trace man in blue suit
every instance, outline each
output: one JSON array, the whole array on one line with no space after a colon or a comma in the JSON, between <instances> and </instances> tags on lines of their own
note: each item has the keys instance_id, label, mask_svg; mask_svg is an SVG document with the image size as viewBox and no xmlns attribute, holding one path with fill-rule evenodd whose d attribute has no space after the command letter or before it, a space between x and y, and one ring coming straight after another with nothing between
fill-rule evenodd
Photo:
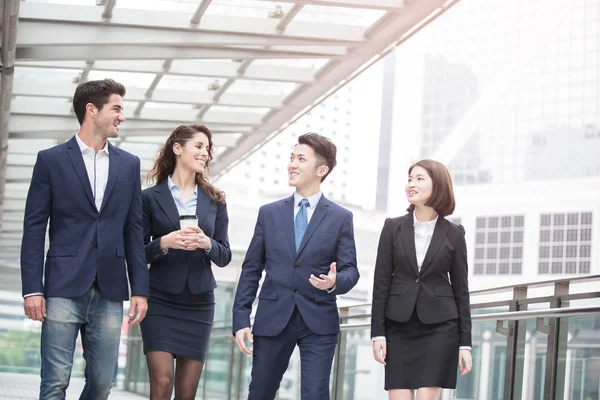
<instances>
[{"instance_id":1,"label":"man in blue suit","mask_svg":"<svg viewBox=\"0 0 600 400\"><path fill-rule=\"evenodd\" d=\"M79 133L66 142L38 153L26 202L21 257L22 284L25 314L33 320L42 321L41 350L42 357L40 399L64 399L71 372L76 338L80 331L84 351L86 383L80 399L107 399L116 374L120 332L123 320L123 301L129 298L128 277L131 288L129 323L134 324L143 319L146 313L149 282L143 239L140 173L140 162L138 158L110 144L106 139L118 137L120 123L124 122L122 97L126 94L123 85L108 79L83 83L77 87L73 100L73 108L81 126ZM49 246L44 263L45 234L49 219Z\"/></svg>"},{"instance_id":2,"label":"man in blue suit","mask_svg":"<svg viewBox=\"0 0 600 400\"><path fill-rule=\"evenodd\" d=\"M329 384L331 368L339 332L339 318L335 296L345 294L355 286L359 278L356 260L352 213L326 199L321 192L320 185L336 165L336 147L329 139L317 134L309 133L299 137L288 165L289 184L297 189L293 196L264 206L260 208L254 234L244 260L233 307L233 332L241 352L253 356L252 374L248 400L269 400L274 399L294 348L298 344L301 358L301 396L303 400L329 400ZM260 293L253 329L250 331L250 316L263 270L266 274ZM252 351L247 348L245 338L254 344Z\"/></svg>"}]
</instances>

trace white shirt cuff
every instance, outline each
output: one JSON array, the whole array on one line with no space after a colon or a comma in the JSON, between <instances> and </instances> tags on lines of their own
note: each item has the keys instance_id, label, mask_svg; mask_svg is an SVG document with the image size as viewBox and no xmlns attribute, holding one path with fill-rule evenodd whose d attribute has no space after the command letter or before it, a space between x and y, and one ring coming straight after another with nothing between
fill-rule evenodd
<instances>
[{"instance_id":1,"label":"white shirt cuff","mask_svg":"<svg viewBox=\"0 0 600 400\"><path fill-rule=\"evenodd\" d=\"M460 345L459 350L470 350L468 351L472 350L472 347L470 346L461 346Z\"/></svg>"},{"instance_id":2,"label":"white shirt cuff","mask_svg":"<svg viewBox=\"0 0 600 400\"><path fill-rule=\"evenodd\" d=\"M373 336L372 341L385 340L386 340L386 337L384 336L376 336L378 337L374 337Z\"/></svg>"},{"instance_id":3,"label":"white shirt cuff","mask_svg":"<svg viewBox=\"0 0 600 400\"><path fill-rule=\"evenodd\" d=\"M335 286L330 289L326 289L326 292L329 294L333 292L334 290L335 292L336 286L337 285L333 285Z\"/></svg>"},{"instance_id":4,"label":"white shirt cuff","mask_svg":"<svg viewBox=\"0 0 600 400\"><path fill-rule=\"evenodd\" d=\"M31 294L27 294L22 297L25 298L35 296L43 296L43 293L29 293Z\"/></svg>"}]
</instances>

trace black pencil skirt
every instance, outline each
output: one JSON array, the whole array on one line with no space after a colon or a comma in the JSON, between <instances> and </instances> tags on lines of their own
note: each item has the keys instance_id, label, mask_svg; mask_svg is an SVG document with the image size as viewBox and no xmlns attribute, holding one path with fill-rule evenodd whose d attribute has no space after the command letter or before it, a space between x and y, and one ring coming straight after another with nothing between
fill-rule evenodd
<instances>
[{"instance_id":1,"label":"black pencil skirt","mask_svg":"<svg viewBox=\"0 0 600 400\"><path fill-rule=\"evenodd\" d=\"M459 337L458 318L435 324L424 324L419 320L415 310L409 320L403 323L386 319L386 331L387 349L385 373L385 390L398 389L417 389L423 387L455 388L457 379L459 344Z\"/></svg>"},{"instance_id":2,"label":"black pencil skirt","mask_svg":"<svg viewBox=\"0 0 600 400\"><path fill-rule=\"evenodd\" d=\"M186 281L184 291L178 295L159 290L151 287L148 302L148 312L141 324L144 353L151 351L165 351L174 355L193 359L205 362L215 311L214 290L199 294L191 294Z\"/></svg>"}]
</instances>

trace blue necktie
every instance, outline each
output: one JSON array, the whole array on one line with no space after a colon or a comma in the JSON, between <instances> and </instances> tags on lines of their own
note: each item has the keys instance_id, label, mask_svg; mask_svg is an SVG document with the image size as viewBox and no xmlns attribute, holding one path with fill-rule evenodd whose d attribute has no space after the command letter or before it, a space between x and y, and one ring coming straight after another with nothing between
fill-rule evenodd
<instances>
[{"instance_id":1,"label":"blue necktie","mask_svg":"<svg viewBox=\"0 0 600 400\"><path fill-rule=\"evenodd\" d=\"M295 240L296 250L298 251L304 235L306 231L308 224L307 208L309 205L309 201L306 199L302 199L300 202L300 209L297 214L295 218L295 227L294 225L295 233Z\"/></svg>"}]
</instances>

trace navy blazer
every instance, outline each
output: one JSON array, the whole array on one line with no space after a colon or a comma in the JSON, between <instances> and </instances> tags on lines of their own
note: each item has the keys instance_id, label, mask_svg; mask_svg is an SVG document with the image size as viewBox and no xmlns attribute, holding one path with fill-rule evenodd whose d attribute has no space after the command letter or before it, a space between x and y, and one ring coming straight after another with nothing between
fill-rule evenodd
<instances>
[{"instance_id":1,"label":"navy blazer","mask_svg":"<svg viewBox=\"0 0 600 400\"><path fill-rule=\"evenodd\" d=\"M471 346L471 322L468 280L467 254L464 227L454 224L442 217L438 219L420 271L418 270L415 246L413 212L400 217L386 220L380 238L374 275L372 310L372 337L385 336L385 318L403 323L410 318L415 308L420 321L426 324L432 324L458 318L460 346Z\"/></svg>"},{"instance_id":2,"label":"navy blazer","mask_svg":"<svg viewBox=\"0 0 600 400\"><path fill-rule=\"evenodd\" d=\"M44 293L46 297L77 297L89 290L96 276L101 293L107 298L118 301L126 300L129 296L127 274L131 287L131 295L147 296L149 291L147 266L145 262L141 219L142 213L140 171L140 162L137 157L108 143L109 155L109 173L103 201L99 212L96 207L82 154L75 137L69 141L38 153L26 202L21 253L22 294ZM49 235L50 243L44 268L44 244L48 219L50 219Z\"/></svg>"},{"instance_id":3,"label":"navy blazer","mask_svg":"<svg viewBox=\"0 0 600 400\"><path fill-rule=\"evenodd\" d=\"M308 327L317 335L334 334L339 333L339 318L336 300L336 294L345 294L355 286L359 278L359 272L357 266L352 213L322 196L313 213L298 252L295 247L294 220L294 196L261 207L253 236L243 263L233 308L233 333L250 325L250 315L263 269L267 272L259 296L259 301L253 328L254 334L264 336L276 336L284 329L291 317L293 310L297 307ZM313 287L309 280L310 275L328 274L331 262L337 262L337 278L335 290L330 293Z\"/></svg>"},{"instance_id":4,"label":"navy blazer","mask_svg":"<svg viewBox=\"0 0 600 400\"><path fill-rule=\"evenodd\" d=\"M203 293L213 289L217 286L211 267L211 261L220 267L224 267L230 263L232 255L230 248L228 236L228 216L226 204L220 204L211 199L201 187L198 193L196 214L199 218L199 226L207 236L211 238L212 246L209 254L203 249L197 249L192 251L173 249L169 249L166 255L160 248L160 237L180 229L179 214L167 181L165 180L142 192L143 204L143 224L146 259L150 266L150 285L155 288L176 294L182 292L187 280L190 291L195 294Z\"/></svg>"}]
</instances>

